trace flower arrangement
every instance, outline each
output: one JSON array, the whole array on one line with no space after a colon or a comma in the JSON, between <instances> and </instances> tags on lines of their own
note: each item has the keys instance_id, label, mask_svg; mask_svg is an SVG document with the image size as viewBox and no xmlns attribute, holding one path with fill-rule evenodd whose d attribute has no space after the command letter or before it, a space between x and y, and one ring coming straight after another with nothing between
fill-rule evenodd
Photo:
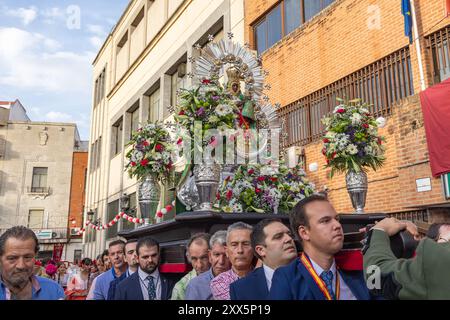
<instances>
[{"instance_id":1,"label":"flower arrangement","mask_svg":"<svg viewBox=\"0 0 450 320\"><path fill-rule=\"evenodd\" d=\"M302 199L309 196L314 193L314 185L309 182L304 171L300 166L290 169L281 162L277 171L269 165L241 165L237 170L233 178L227 177L217 195L220 207L223 212L248 212L267 213L288 212Z\"/></svg>"},{"instance_id":2,"label":"flower arrangement","mask_svg":"<svg viewBox=\"0 0 450 320\"><path fill-rule=\"evenodd\" d=\"M132 134L132 138L127 145L132 145L132 148L127 152L126 157L128 161L125 167L131 178L135 177L140 180L146 176L151 175L158 180L164 183L169 178L169 174L173 164L172 161L171 155L173 148L169 133L163 124L157 122L155 123L150 123L140 128Z\"/></svg>"},{"instance_id":3,"label":"flower arrangement","mask_svg":"<svg viewBox=\"0 0 450 320\"><path fill-rule=\"evenodd\" d=\"M220 132L230 129L236 128L237 108L230 94L226 92L218 82L213 80L204 79L200 85L193 89L181 89L179 96L180 99L178 104L175 108L175 119L180 128L186 128L188 134L182 135L176 144L180 145L183 139L193 139L194 135L203 137L203 141L202 146L197 146L201 148L209 145L214 148L217 143L214 136L208 136L208 130L216 129ZM193 124L201 123L201 127L197 127Z\"/></svg>"},{"instance_id":4,"label":"flower arrangement","mask_svg":"<svg viewBox=\"0 0 450 320\"><path fill-rule=\"evenodd\" d=\"M347 102L341 99L337 100L342 103L336 107L331 116L326 117L322 120L326 128L326 133L323 139L324 146L322 152L326 159L326 167L331 168L331 178L337 170L337 172L345 172L352 170L356 172L365 171L365 167L370 167L374 170L382 166L385 160L384 154L385 148L383 144L386 138L378 135L378 127L383 127L386 121L382 118L374 119L369 112L367 104L361 104L360 99Z\"/></svg>"}]
</instances>

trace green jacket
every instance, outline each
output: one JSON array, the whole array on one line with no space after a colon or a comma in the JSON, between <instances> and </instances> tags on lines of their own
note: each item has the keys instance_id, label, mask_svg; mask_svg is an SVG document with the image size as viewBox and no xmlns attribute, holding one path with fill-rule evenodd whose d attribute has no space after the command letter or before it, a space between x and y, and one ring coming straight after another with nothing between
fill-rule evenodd
<instances>
[{"instance_id":1,"label":"green jacket","mask_svg":"<svg viewBox=\"0 0 450 320\"><path fill-rule=\"evenodd\" d=\"M445 243L439 244L430 239L421 240L416 250L416 256L411 259L397 259L392 252L390 248L390 239L384 231L373 229L369 247L364 255L364 267L366 279L376 273L368 273L369 267L374 265L379 267L381 272L381 292L384 297L388 299L450 299L450 243Z\"/></svg>"}]
</instances>

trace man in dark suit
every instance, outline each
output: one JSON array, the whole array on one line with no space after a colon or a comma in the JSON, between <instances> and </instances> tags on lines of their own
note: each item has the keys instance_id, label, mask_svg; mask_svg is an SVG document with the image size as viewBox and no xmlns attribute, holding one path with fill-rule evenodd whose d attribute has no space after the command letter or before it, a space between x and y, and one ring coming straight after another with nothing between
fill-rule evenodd
<instances>
[{"instance_id":1,"label":"man in dark suit","mask_svg":"<svg viewBox=\"0 0 450 320\"><path fill-rule=\"evenodd\" d=\"M273 277L271 289L269 295L269 299L280 300L367 300L371 298L362 271L347 271L339 269L336 265L334 255L342 249L344 237L342 226L339 222L339 218L335 210L325 197L318 195L314 195L300 201L293 210L291 214L291 227L301 241L304 251L301 256L286 266L281 267L276 270Z\"/></svg>"},{"instance_id":2,"label":"man in dark suit","mask_svg":"<svg viewBox=\"0 0 450 320\"><path fill-rule=\"evenodd\" d=\"M136 247L139 265L138 271L119 283L116 289L115 300L168 300L170 299L175 282L159 273L158 268L160 260L160 250L159 243L151 237L146 237L139 240Z\"/></svg>"},{"instance_id":3,"label":"man in dark suit","mask_svg":"<svg viewBox=\"0 0 450 320\"><path fill-rule=\"evenodd\" d=\"M278 267L286 265L297 257L297 252L291 232L279 219L264 219L254 226L251 236L251 241L255 256L263 262L263 265L255 270L245 277L238 280L230 284L230 292L231 300L267 300L272 282L273 273Z\"/></svg>"}]
</instances>

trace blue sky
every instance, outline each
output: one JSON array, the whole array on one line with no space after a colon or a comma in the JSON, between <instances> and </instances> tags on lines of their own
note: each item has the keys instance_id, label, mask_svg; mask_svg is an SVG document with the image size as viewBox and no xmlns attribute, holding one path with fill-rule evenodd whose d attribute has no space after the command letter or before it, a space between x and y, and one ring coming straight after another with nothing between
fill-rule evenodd
<instances>
[{"instance_id":1,"label":"blue sky","mask_svg":"<svg viewBox=\"0 0 450 320\"><path fill-rule=\"evenodd\" d=\"M34 0L0 0L0 101L13 101L18 98L25 107L32 121L72 122L77 123L81 138L86 141L89 137L89 125L92 90L92 63L100 47L128 4L129 0Z\"/></svg>"}]
</instances>

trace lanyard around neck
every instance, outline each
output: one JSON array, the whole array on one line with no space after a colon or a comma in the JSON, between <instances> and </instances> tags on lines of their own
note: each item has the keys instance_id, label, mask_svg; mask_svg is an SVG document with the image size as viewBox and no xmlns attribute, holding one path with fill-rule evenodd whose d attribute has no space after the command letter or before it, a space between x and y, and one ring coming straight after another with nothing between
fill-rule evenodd
<instances>
[{"instance_id":1,"label":"lanyard around neck","mask_svg":"<svg viewBox=\"0 0 450 320\"><path fill-rule=\"evenodd\" d=\"M305 253L304 252L301 256L301 261L308 271L319 288L322 292L328 301L329 300L333 300L331 295L324 281L319 276L313 267L311 262ZM336 271L336 290L335 288L336 296L336 300L339 300L340 296L340 284L339 273L340 272Z\"/></svg>"}]
</instances>

